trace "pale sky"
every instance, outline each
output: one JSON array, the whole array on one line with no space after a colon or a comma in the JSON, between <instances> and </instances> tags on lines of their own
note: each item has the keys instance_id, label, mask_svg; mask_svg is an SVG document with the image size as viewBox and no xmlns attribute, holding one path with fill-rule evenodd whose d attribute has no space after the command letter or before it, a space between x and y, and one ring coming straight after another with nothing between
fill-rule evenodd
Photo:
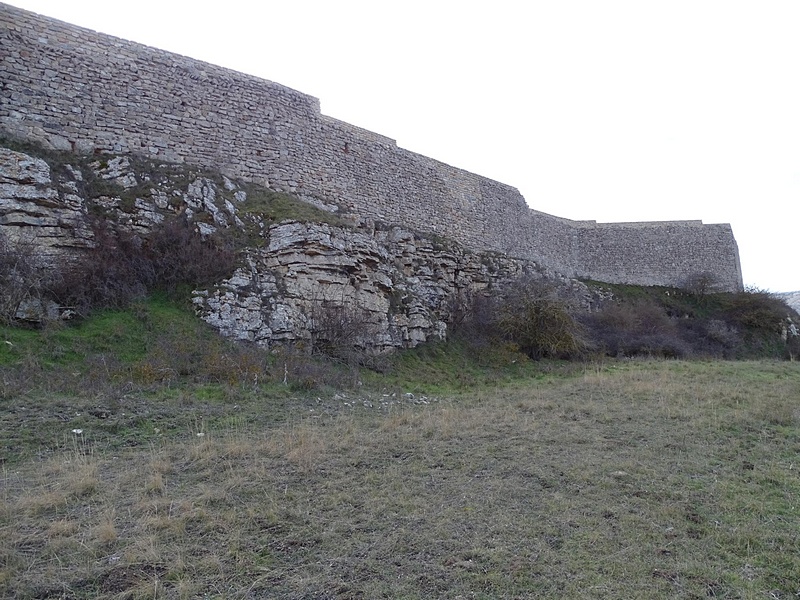
<instances>
[{"instance_id":1,"label":"pale sky","mask_svg":"<svg viewBox=\"0 0 800 600\"><path fill-rule=\"evenodd\" d=\"M517 187L532 208L566 218L623 221L702 219L705 223L730 222L738 242L745 284L776 292L800 290L800 4L797 0L500 0L409 0L385 3L379 0L229 0L225 2L48 0L9 0L11 4L72 23L272 80L320 98L323 113L398 140L399 146Z\"/></svg>"}]
</instances>

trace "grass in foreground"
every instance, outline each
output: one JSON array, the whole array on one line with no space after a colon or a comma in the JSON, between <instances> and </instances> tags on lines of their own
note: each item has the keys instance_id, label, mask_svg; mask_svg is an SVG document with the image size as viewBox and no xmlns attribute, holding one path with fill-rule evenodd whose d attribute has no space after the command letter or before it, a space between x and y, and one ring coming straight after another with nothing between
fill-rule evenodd
<instances>
[{"instance_id":1,"label":"grass in foreground","mask_svg":"<svg viewBox=\"0 0 800 600\"><path fill-rule=\"evenodd\" d=\"M550 376L523 384L435 399L348 393L312 400L279 400L256 387L208 400L187 395L186 413L195 416L193 423L165 433L152 419L146 444L123 447L93 443L94 429L89 424L76 434L67 419L56 450L29 456L3 470L0 524L0 589L7 597L30 598L459 598L793 598L800 592L800 370L795 363L706 363L652 362L603 365L572 376ZM283 418L258 419L258 410L280 402ZM210 427L203 414L211 406L224 407ZM53 399L43 396L33 399L44 412Z\"/></svg>"}]
</instances>

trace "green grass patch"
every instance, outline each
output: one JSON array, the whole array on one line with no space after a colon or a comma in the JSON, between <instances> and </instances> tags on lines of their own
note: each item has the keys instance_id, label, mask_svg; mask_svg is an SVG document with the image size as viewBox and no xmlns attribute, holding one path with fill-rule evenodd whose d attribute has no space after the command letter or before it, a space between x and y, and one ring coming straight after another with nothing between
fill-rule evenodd
<instances>
[{"instance_id":1,"label":"green grass patch","mask_svg":"<svg viewBox=\"0 0 800 600\"><path fill-rule=\"evenodd\" d=\"M247 198L239 207L244 216L255 216L267 224L278 223L285 220L294 220L303 222L326 223L333 226L345 226L344 221L337 215L319 208L285 193L272 191L261 187L252 186L247 189Z\"/></svg>"},{"instance_id":2,"label":"green grass patch","mask_svg":"<svg viewBox=\"0 0 800 600\"><path fill-rule=\"evenodd\" d=\"M439 394L450 394L464 391L489 388L542 377L553 371L561 372L580 371L584 367L559 361L533 361L510 345L496 345L477 348L457 339L451 341L426 344L413 349L400 351L388 358L386 367L379 373L362 373L364 380L376 386L416 393Z\"/></svg>"},{"instance_id":3,"label":"green grass patch","mask_svg":"<svg viewBox=\"0 0 800 600\"><path fill-rule=\"evenodd\" d=\"M93 357L104 355L119 363L129 364L144 358L162 336L186 337L196 343L200 337L217 337L212 332L203 330L202 324L176 301L171 300L164 296L155 296L148 299L136 302L128 309L122 310L105 309L96 311L88 318L76 323L54 323L40 330L27 329L19 327L1 327L0 332L4 347L0 349L0 364L9 365L35 360L45 366L54 367L61 365L83 365Z\"/></svg>"}]
</instances>

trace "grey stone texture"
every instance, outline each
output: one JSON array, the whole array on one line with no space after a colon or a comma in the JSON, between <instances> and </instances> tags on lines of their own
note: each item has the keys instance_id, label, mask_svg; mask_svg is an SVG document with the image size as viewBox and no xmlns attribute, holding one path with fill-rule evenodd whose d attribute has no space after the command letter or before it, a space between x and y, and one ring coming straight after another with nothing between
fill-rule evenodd
<instances>
[{"instance_id":1,"label":"grey stone texture","mask_svg":"<svg viewBox=\"0 0 800 600\"><path fill-rule=\"evenodd\" d=\"M466 252L461 247L445 248L398 227L385 230L334 227L330 225L289 221L270 226L264 235L268 243L261 248L248 248L245 265L212 289L195 293L194 303L203 319L227 336L253 342L265 347L300 341L311 345L318 319L330 308L346 311L333 316L347 318L349 312L359 324L352 345L380 353L397 348L410 348L426 341L446 339L452 310L474 295L497 289L521 276L544 277L528 262L491 255ZM586 304L593 299L583 284L573 283L575 293L584 295Z\"/></svg>"},{"instance_id":2,"label":"grey stone texture","mask_svg":"<svg viewBox=\"0 0 800 600\"><path fill-rule=\"evenodd\" d=\"M44 160L0 147L0 231L13 243L35 243L40 254L47 260L57 257L68 256L77 250L88 248L92 242L92 233L87 222L87 210L85 200L79 193L74 181L67 182L59 191L52 185L50 167Z\"/></svg>"},{"instance_id":3,"label":"grey stone texture","mask_svg":"<svg viewBox=\"0 0 800 600\"><path fill-rule=\"evenodd\" d=\"M260 213L243 210L248 196L238 180L205 177L189 166L128 160L126 156L106 155L100 160L50 165L42 159L0 146L0 234L16 248L24 248L36 262L39 276L57 281L60 269L98 243L92 220L104 214L99 223L115 222L124 231L145 239L166 219L188 217L203 235L219 230L250 236L251 245L243 249L239 266L231 276L206 289L194 290L193 301L198 315L224 335L268 347L290 344L312 347L326 320L346 318L351 324L349 344L376 353L415 346L425 341L445 339L453 316L471 297L490 294L522 276L549 280L553 278L530 261L515 259L493 253L473 253L454 243L443 244L399 227L378 228L374 223L348 227L290 220L269 224ZM36 296L7 298L0 296L0 302L12 302L17 318L37 322L69 317L72 311ZM596 299L586 286L578 282L561 280L587 308ZM99 194L79 185L90 179L110 181ZM132 190L135 181L143 184Z\"/></svg>"},{"instance_id":4,"label":"grey stone texture","mask_svg":"<svg viewBox=\"0 0 800 600\"><path fill-rule=\"evenodd\" d=\"M517 258L533 260L567 276L628 283L679 286L695 273L713 273L721 290L738 290L743 288L737 248L730 225L705 225L696 221L612 224L567 220L530 209L517 189L398 147L394 140L320 114L319 100L282 85L167 52L108 36L0 4L0 129L8 135L38 142L52 148L87 153L135 153L217 169L230 177L252 181L343 212L449 238L473 250L489 250Z\"/></svg>"}]
</instances>

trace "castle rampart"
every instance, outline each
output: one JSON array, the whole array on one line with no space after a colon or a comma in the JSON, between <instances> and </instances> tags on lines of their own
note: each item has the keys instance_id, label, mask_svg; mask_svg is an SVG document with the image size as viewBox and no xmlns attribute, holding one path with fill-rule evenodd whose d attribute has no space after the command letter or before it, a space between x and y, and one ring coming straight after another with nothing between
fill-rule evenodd
<instances>
[{"instance_id":1,"label":"castle rampart","mask_svg":"<svg viewBox=\"0 0 800 600\"><path fill-rule=\"evenodd\" d=\"M336 204L358 214L451 238L472 249L496 251L537 261L566 275L629 283L679 285L695 272L712 272L725 289L741 289L742 283L736 243L729 226L684 222L600 225L589 221L570 221L529 209L517 189L398 147L394 140L320 114L319 100L281 85L189 58L108 36L0 4L0 129L13 136L34 140L56 148L81 152L132 152L216 168L228 175L262 183L306 199Z\"/></svg>"}]
</instances>

